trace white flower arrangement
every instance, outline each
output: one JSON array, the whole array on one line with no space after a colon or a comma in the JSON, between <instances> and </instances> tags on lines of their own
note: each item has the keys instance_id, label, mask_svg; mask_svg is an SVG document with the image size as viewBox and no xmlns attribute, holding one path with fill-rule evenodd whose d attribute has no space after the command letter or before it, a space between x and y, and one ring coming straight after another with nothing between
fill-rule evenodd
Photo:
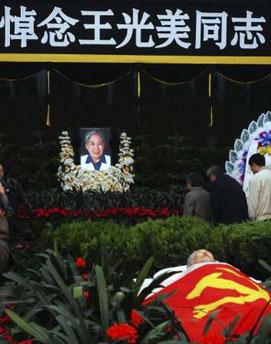
<instances>
[{"instance_id":1,"label":"white flower arrangement","mask_svg":"<svg viewBox=\"0 0 271 344\"><path fill-rule=\"evenodd\" d=\"M133 156L134 154L132 149L130 148L131 144L131 138L124 132L120 135L119 160L117 164L108 168L109 169L103 171L89 170L84 169L74 163L74 152L70 137L67 131L63 131L61 136L58 138L60 139L61 151L59 155L60 159L60 164L57 175L61 183L61 185L64 191L78 191L95 190L101 192L112 191L125 192L129 190L131 184L134 183L134 175L132 174L134 161Z\"/></svg>"}]
</instances>

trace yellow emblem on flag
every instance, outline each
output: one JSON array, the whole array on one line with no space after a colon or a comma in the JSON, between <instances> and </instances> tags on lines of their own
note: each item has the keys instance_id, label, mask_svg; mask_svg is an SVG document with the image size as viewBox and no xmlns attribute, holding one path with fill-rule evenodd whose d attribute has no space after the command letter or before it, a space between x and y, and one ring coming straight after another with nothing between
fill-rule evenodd
<instances>
[{"instance_id":1,"label":"yellow emblem on flag","mask_svg":"<svg viewBox=\"0 0 271 344\"><path fill-rule=\"evenodd\" d=\"M215 301L208 304L203 304L195 306L193 310L193 314L194 318L200 319L209 314L208 313L217 309L222 305L229 303L232 303L241 305L247 302L251 303L260 299L263 299L268 302L270 299L269 293L251 280L250 281L255 288L251 288L247 286L241 284L236 281L229 279L221 278L221 275L223 275L223 270L239 277L242 278L244 277L236 272L235 272L230 269L222 268L218 268L218 270L222 270L222 272L215 272L208 275L200 279L199 281L189 294L187 295L186 299L190 300L194 299L198 297L203 293L206 288L211 288L225 290L225 295L227 290L232 290L237 292L241 295L237 296L227 296L220 298Z\"/></svg>"}]
</instances>

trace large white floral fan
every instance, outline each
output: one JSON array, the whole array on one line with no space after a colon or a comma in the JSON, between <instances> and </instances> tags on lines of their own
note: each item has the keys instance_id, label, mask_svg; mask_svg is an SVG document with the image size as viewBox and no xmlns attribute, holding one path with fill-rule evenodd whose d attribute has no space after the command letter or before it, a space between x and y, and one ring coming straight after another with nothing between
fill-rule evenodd
<instances>
[{"instance_id":1,"label":"large white floral fan","mask_svg":"<svg viewBox=\"0 0 271 344\"><path fill-rule=\"evenodd\" d=\"M244 190L247 195L248 189L249 180L252 174L252 172L249 167L248 162L250 156L256 153L264 154L266 161L266 165L271 165L271 112L269 111L260 115L257 121L252 121L248 127L248 129L244 129L241 134L240 139L236 139L234 144L234 148L230 150L229 155L229 161L226 161L225 164L226 173L234 178L242 185Z\"/></svg>"}]
</instances>

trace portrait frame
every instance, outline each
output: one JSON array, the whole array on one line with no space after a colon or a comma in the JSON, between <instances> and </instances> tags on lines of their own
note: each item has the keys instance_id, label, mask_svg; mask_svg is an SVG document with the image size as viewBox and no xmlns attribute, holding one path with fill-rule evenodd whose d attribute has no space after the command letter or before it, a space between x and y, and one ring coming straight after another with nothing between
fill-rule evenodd
<instances>
[{"instance_id":1,"label":"portrait frame","mask_svg":"<svg viewBox=\"0 0 271 344\"><path fill-rule=\"evenodd\" d=\"M107 169L111 166L111 162L112 150L110 145L111 137L111 127L82 127L78 129L81 141L80 146L80 164L82 168L89 170L103 170ZM98 166L94 162L92 155L91 150L87 150L86 146L87 142L91 137L92 135L97 137L98 135L104 143L104 149L101 153L100 147L98 150L100 153L95 152L96 155L102 153L101 157L102 161Z\"/></svg>"}]
</instances>

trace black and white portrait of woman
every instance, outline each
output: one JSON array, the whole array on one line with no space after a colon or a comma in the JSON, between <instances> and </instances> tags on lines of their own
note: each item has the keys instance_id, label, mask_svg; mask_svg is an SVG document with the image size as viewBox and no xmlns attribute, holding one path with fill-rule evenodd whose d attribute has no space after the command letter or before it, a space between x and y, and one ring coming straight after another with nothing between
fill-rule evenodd
<instances>
[{"instance_id":1,"label":"black and white portrait of woman","mask_svg":"<svg viewBox=\"0 0 271 344\"><path fill-rule=\"evenodd\" d=\"M89 170L93 170L102 171L108 169L111 165L110 147L108 147L108 143L110 135L110 128L90 128L86 129L81 127L80 131L83 142L81 146L81 158L80 160L81 168Z\"/></svg>"}]
</instances>

